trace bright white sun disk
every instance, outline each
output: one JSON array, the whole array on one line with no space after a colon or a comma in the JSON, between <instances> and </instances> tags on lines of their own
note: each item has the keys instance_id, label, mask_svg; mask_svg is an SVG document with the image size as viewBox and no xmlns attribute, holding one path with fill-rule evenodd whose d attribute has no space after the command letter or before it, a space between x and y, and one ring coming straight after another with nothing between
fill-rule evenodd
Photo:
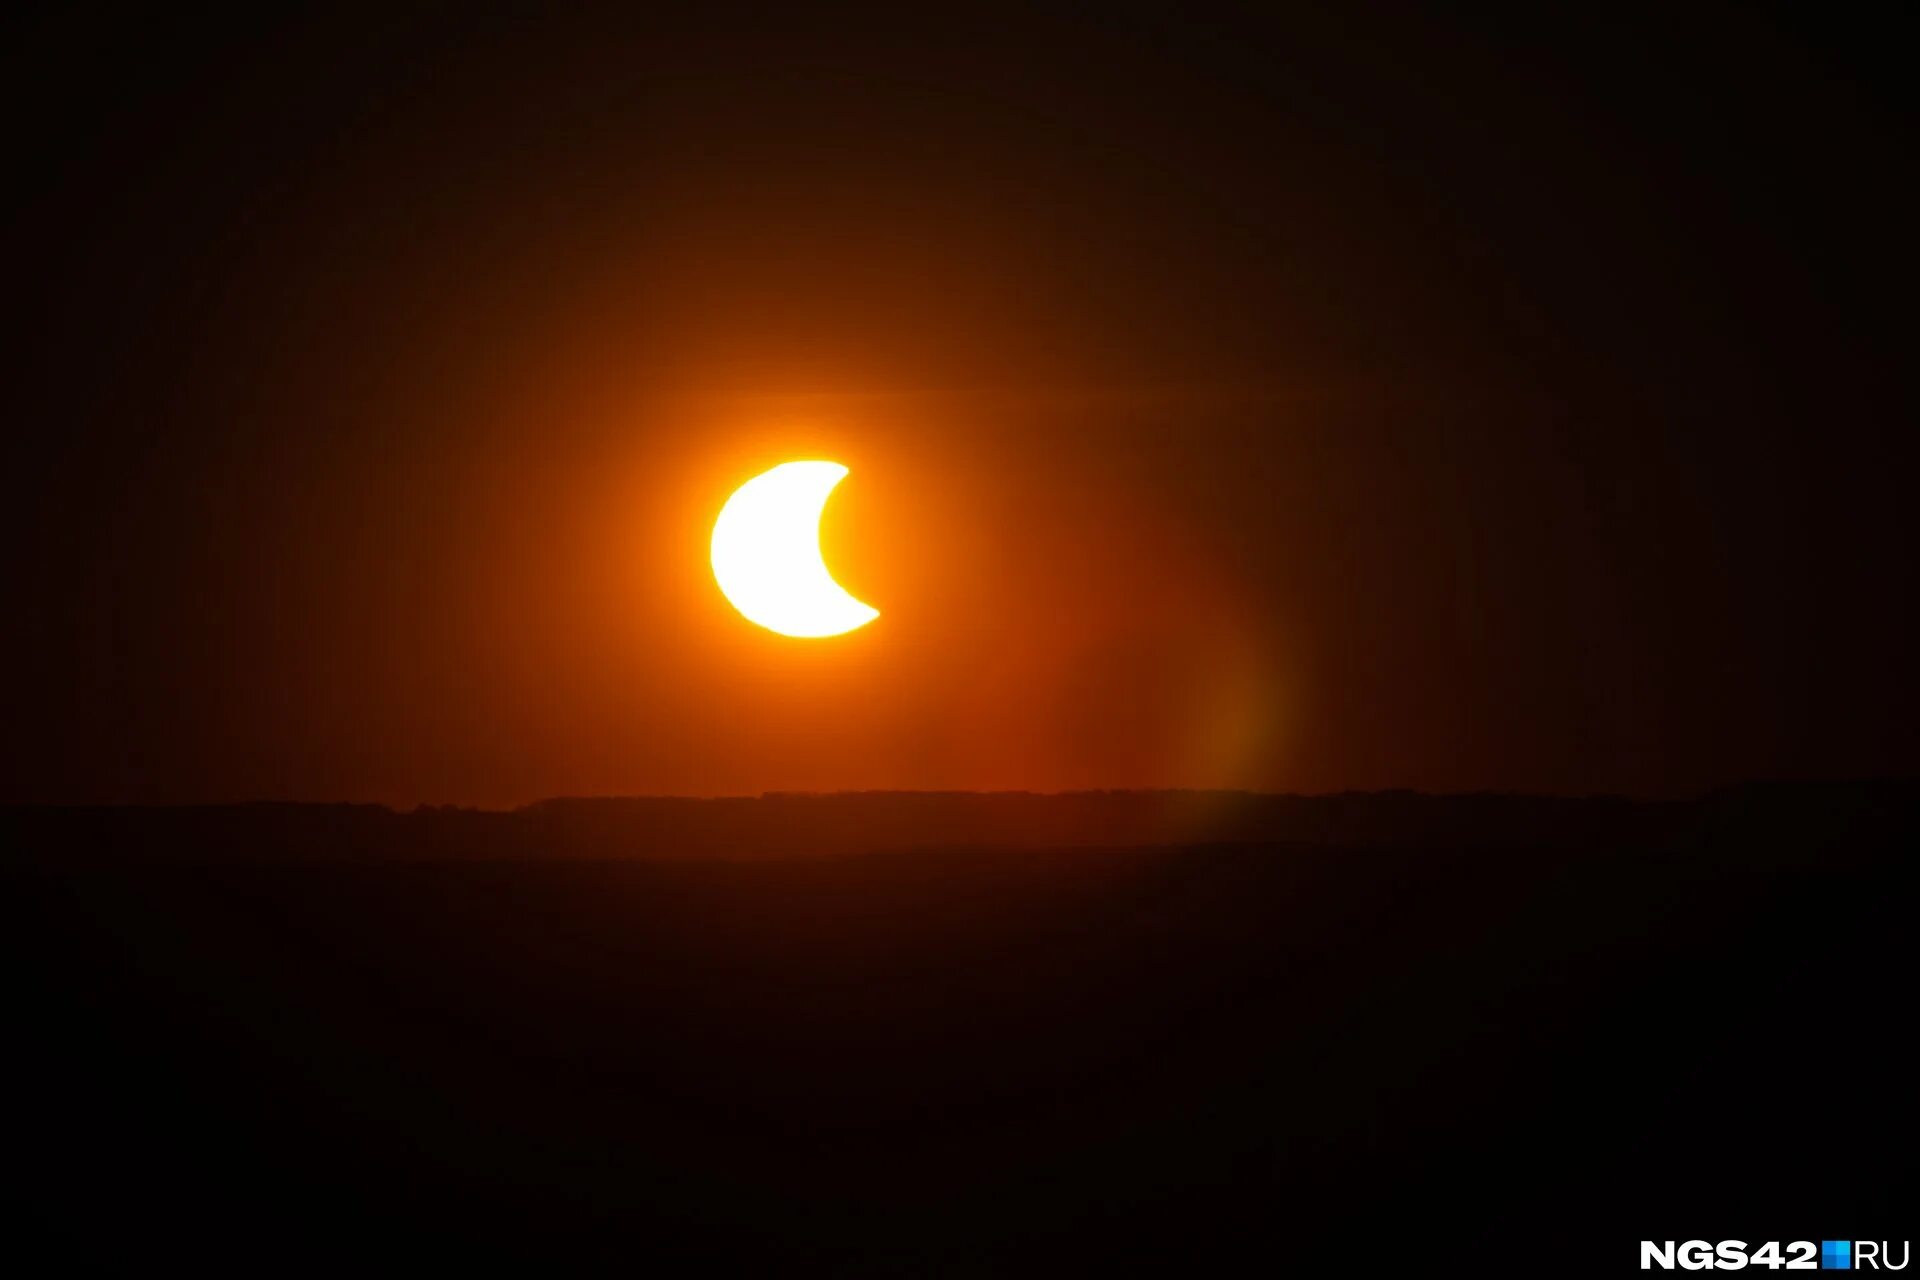
<instances>
[{"instance_id":1,"label":"bright white sun disk","mask_svg":"<svg viewBox=\"0 0 1920 1280\"><path fill-rule=\"evenodd\" d=\"M852 596L835 582L824 561L818 539L819 521L829 495L847 473L847 467L828 461L804 461L781 464L743 484L729 499L714 525L710 558L719 589L741 614L763 627L792 637L815 638L842 634L872 621L879 612Z\"/></svg>"}]
</instances>

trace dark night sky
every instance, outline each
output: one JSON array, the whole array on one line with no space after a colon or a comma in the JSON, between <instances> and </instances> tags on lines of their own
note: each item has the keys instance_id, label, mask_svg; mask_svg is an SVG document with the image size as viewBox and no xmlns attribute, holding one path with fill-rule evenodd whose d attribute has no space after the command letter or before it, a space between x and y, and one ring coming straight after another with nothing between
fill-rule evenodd
<instances>
[{"instance_id":1,"label":"dark night sky","mask_svg":"<svg viewBox=\"0 0 1920 1280\"><path fill-rule=\"evenodd\" d=\"M1328 15L833 20L724 12L669 29L597 17L275 18L236 28L73 8L5 19L0 84L15 197L6 205L5 800L359 799L507 804L556 793L1118 785L1684 791L1744 778L1920 771L1911 497L1916 208L1902 44L1867 18L1708 4L1496 25L1375 7ZM724 495L766 464L829 455L853 468L826 521L830 563L883 618L844 640L806 646L754 631L712 591L704 537Z\"/></svg>"}]
</instances>

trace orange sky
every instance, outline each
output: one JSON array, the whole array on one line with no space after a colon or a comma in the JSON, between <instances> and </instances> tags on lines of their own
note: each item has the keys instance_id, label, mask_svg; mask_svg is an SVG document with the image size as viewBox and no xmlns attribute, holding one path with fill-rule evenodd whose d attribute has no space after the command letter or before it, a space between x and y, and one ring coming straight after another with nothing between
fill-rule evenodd
<instances>
[{"instance_id":1,"label":"orange sky","mask_svg":"<svg viewBox=\"0 0 1920 1280\"><path fill-rule=\"evenodd\" d=\"M55 137L18 150L35 195L14 214L15 363L4 383L5 755L0 800L364 799L509 805L548 795L880 788L1180 786L1679 791L1740 779L1915 769L1912 594L1894 591L1912 535L1896 455L1913 393L1886 308L1912 218L1886 117L1763 27L1715 26L1718 62L1649 65L1630 78L1585 45L1508 48L1467 27L1413 21L1392 36L1329 13L1270 33L1110 21L960 24L936 42L915 31L689 22L684 29L475 20L457 34L328 20L207 43L48 20L14 59ZM710 523L734 486L775 462L817 457L849 466L823 523L829 564L882 618L844 639L798 643L733 614L707 572ZM1421 51L1422 77L1404 75L1396 40Z\"/></svg>"}]
</instances>

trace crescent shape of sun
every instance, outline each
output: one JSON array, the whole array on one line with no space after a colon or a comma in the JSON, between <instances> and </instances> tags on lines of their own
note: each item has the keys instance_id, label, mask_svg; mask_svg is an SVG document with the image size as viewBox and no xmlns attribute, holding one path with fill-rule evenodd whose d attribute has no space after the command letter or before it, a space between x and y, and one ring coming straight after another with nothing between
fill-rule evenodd
<instances>
[{"instance_id":1,"label":"crescent shape of sun","mask_svg":"<svg viewBox=\"0 0 1920 1280\"><path fill-rule=\"evenodd\" d=\"M800 461L781 464L747 481L732 494L716 519L711 540L711 563L718 587L732 605L749 620L778 634L815 639L845 633L871 622L879 612L848 593L832 578L819 546L819 521L830 494L849 471L842 464L824 461Z\"/></svg>"}]
</instances>

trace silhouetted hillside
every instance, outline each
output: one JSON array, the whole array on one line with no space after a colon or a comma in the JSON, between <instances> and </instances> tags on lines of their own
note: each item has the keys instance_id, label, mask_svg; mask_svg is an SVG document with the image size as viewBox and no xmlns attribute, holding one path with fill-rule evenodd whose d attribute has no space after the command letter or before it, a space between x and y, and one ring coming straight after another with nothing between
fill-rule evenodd
<instances>
[{"instance_id":1,"label":"silhouetted hillside","mask_svg":"<svg viewBox=\"0 0 1920 1280\"><path fill-rule=\"evenodd\" d=\"M601 1264L686 1271L930 1274L1280 1271L1327 1263L1363 1270L1456 1256L1485 1274L1619 1274L1635 1269L1638 1238L1906 1238L1914 1115L1902 1036L1912 987L1912 876L1920 787L1891 784L1752 787L1670 804L1490 796L900 795L548 802L508 814L334 806L4 811L10 1161L21 1185L4 1213L11 1240L55 1241L73 1267L170 1253L276 1271L314 1265Z\"/></svg>"},{"instance_id":2,"label":"silhouetted hillside","mask_svg":"<svg viewBox=\"0 0 1920 1280\"><path fill-rule=\"evenodd\" d=\"M401 813L381 806L271 803L212 806L0 809L0 828L18 855L116 859L302 861L616 857L653 859L809 857L935 849L1121 848L1184 843L1523 847L1578 847L1685 840L1714 830L1795 831L1816 843L1889 818L1912 805L1920 784L1755 784L1681 802L1634 802L1616 797L1571 798L1497 794L1431 795L1405 791L1308 796L1196 791L1105 791L1072 793L862 792L707 799L660 797L551 799L509 812L429 807Z\"/></svg>"}]
</instances>

